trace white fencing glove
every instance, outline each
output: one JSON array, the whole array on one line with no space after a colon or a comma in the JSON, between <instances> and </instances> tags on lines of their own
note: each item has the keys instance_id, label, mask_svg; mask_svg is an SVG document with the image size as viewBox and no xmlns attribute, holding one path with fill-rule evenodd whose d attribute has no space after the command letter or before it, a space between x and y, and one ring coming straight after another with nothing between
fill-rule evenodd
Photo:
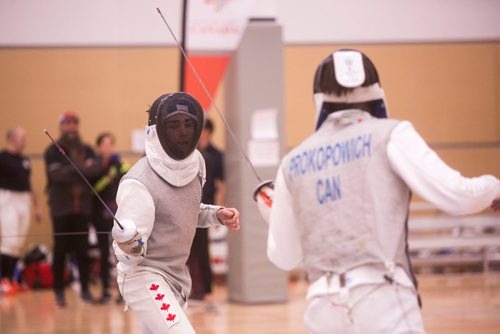
<instances>
[{"instance_id":1,"label":"white fencing glove","mask_svg":"<svg viewBox=\"0 0 500 334\"><path fill-rule=\"evenodd\" d=\"M274 188L273 180L269 180L259 184L254 192L253 197L254 201L256 201L259 211L261 215L267 223L269 223L271 210L273 202Z\"/></svg>"},{"instance_id":2,"label":"white fencing glove","mask_svg":"<svg viewBox=\"0 0 500 334\"><path fill-rule=\"evenodd\" d=\"M119 248L126 254L134 256L144 256L145 251L144 247L144 243L141 235L137 232L137 228L135 224L132 220L128 219L120 220L120 224L122 225L123 229L118 226L118 224L114 224L112 231L112 236L116 243Z\"/></svg>"}]
</instances>

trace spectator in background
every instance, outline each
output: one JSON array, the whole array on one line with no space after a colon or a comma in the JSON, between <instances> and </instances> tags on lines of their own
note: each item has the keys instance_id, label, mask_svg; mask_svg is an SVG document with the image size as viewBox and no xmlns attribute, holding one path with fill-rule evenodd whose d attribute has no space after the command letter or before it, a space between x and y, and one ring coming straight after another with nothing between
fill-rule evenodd
<instances>
[{"instance_id":1,"label":"spectator in background","mask_svg":"<svg viewBox=\"0 0 500 334\"><path fill-rule=\"evenodd\" d=\"M100 167L101 171L94 184L94 188L109 209L115 214L117 207L115 198L121 177L129 170L130 165L117 154L114 147L115 142L115 138L113 134L106 132L99 135L96 140L97 152L95 163ZM97 235L98 246L100 254L100 275L102 286L102 294L98 302L105 303L109 301L111 297L110 288L110 261L109 263L110 247L109 232L111 232L114 220L113 217L96 196L93 203L93 222Z\"/></svg>"},{"instance_id":2,"label":"spectator in background","mask_svg":"<svg viewBox=\"0 0 500 334\"><path fill-rule=\"evenodd\" d=\"M213 300L212 292L213 276L210 262L209 249L209 230L204 228L197 228L187 263L192 277L192 291L190 296L190 300L203 301L206 303L207 310L212 311L216 310ZM222 152L213 145L211 140L214 129L214 125L210 119L206 119L202 130L198 144L198 149L205 160L206 168L206 182L203 189L202 202L208 204L213 204L222 205L224 201L224 175L223 156ZM213 228L223 228L218 225Z\"/></svg>"},{"instance_id":3,"label":"spectator in background","mask_svg":"<svg viewBox=\"0 0 500 334\"><path fill-rule=\"evenodd\" d=\"M31 175L31 167L30 160L23 154L26 144L26 131L20 127L8 130L6 138L7 140L5 149L0 152L0 262L0 276L2 279L2 284L0 287L0 292L9 293L15 292L17 288L17 282L13 278L14 272L29 229L31 216L30 211L31 206L30 202L33 203L35 211L35 218L37 222L41 222L41 213L36 194L32 189L30 177Z\"/></svg>"},{"instance_id":4,"label":"spectator in background","mask_svg":"<svg viewBox=\"0 0 500 334\"><path fill-rule=\"evenodd\" d=\"M92 302L93 298L89 290L89 275L90 267L88 253L88 225L92 211L92 191L74 168L58 149L55 144L51 144L46 150L44 156L48 181L47 186L49 204L54 236L53 265L54 289L57 305L63 308L66 304L64 289L64 276L66 255L74 252L78 265L79 278L81 286L81 299L86 302ZM95 154L91 147L81 141L79 134L79 118L74 112L65 112L60 119L60 136L58 143L87 179L95 179L99 172L99 166L94 163Z\"/></svg>"}]
</instances>

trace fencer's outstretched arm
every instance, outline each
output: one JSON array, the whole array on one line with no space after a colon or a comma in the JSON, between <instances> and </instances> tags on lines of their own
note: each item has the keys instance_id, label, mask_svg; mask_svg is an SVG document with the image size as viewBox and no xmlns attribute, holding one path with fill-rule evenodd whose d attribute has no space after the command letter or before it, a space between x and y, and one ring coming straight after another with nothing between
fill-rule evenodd
<instances>
[{"instance_id":1,"label":"fencer's outstretched arm","mask_svg":"<svg viewBox=\"0 0 500 334\"><path fill-rule=\"evenodd\" d=\"M274 184L274 189L272 207L270 212L267 251L268 258L278 267L285 270L290 270L296 267L302 263L303 256L300 239L299 225L294 211L293 202L293 198L287 187L282 170L280 165Z\"/></svg>"},{"instance_id":2,"label":"fencer's outstretched arm","mask_svg":"<svg viewBox=\"0 0 500 334\"><path fill-rule=\"evenodd\" d=\"M391 138L387 147L387 154L393 169L413 191L442 210L453 215L464 215L478 212L492 205L493 201L500 197L500 182L495 176L487 175L471 178L465 177L442 161L439 157L426 143L414 128L410 122L404 121L395 127L391 134Z\"/></svg>"},{"instance_id":3,"label":"fencer's outstretched arm","mask_svg":"<svg viewBox=\"0 0 500 334\"><path fill-rule=\"evenodd\" d=\"M300 237L298 229L298 223L293 212L292 196L288 190L280 165L275 182L271 181L266 181L258 185L253 194L253 198L257 205L260 214L269 227L267 251L268 258L278 267L285 270L291 270L302 262L302 252L300 244Z\"/></svg>"},{"instance_id":4,"label":"fencer's outstretched arm","mask_svg":"<svg viewBox=\"0 0 500 334\"><path fill-rule=\"evenodd\" d=\"M260 183L254 191L253 198L257 205L260 214L266 223L269 224L270 218L271 209L273 204L274 192L274 182L271 180Z\"/></svg>"},{"instance_id":5,"label":"fencer's outstretched arm","mask_svg":"<svg viewBox=\"0 0 500 334\"><path fill-rule=\"evenodd\" d=\"M198 222L197 227L204 228L208 227L212 225L224 225L231 229L235 230L239 230L240 223L239 218L240 215L238 210L234 208L228 208L221 206L216 205L212 205L201 203L200 206L200 210L198 216Z\"/></svg>"},{"instance_id":6,"label":"fencer's outstretched arm","mask_svg":"<svg viewBox=\"0 0 500 334\"><path fill-rule=\"evenodd\" d=\"M128 225L128 221L132 221L136 228L137 235L134 234L128 242L122 241L128 238L117 229L113 235L114 239L113 246L116 256L121 263L126 266L134 266L141 262L144 254L147 250L147 242L153 228L155 208L152 196L144 185L138 181L133 179L128 179L121 182L116 197L118 208L116 216L120 222L125 221ZM142 241L142 247L139 252L137 247L141 246L138 239L138 235Z\"/></svg>"},{"instance_id":7,"label":"fencer's outstretched arm","mask_svg":"<svg viewBox=\"0 0 500 334\"><path fill-rule=\"evenodd\" d=\"M234 208L229 208L223 207L218 210L216 214L217 218L221 224L237 232L240 228L240 223L239 218L240 214L238 210Z\"/></svg>"}]
</instances>

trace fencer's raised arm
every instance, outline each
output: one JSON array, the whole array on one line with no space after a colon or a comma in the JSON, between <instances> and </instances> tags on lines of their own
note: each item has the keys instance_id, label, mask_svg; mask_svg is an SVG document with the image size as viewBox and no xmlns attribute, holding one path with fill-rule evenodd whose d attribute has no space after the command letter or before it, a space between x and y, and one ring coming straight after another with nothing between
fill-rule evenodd
<instances>
[{"instance_id":1,"label":"fencer's raised arm","mask_svg":"<svg viewBox=\"0 0 500 334\"><path fill-rule=\"evenodd\" d=\"M116 215L117 219L121 222L133 221L136 231L142 241L142 246L135 233L127 232L133 237L127 242L122 241L129 236L119 230L117 226L113 228L117 230L113 234L114 241L113 246L116 256L121 263L126 266L135 265L141 262L147 250L147 242L153 228L155 209L152 196L144 185L135 179L126 179L121 182L116 197L118 208Z\"/></svg>"},{"instance_id":2,"label":"fencer's raised arm","mask_svg":"<svg viewBox=\"0 0 500 334\"><path fill-rule=\"evenodd\" d=\"M234 208L229 208L223 207L218 210L216 214L218 219L221 224L237 232L240 228L240 223L239 218L240 214L238 210Z\"/></svg>"},{"instance_id":3,"label":"fencer's raised arm","mask_svg":"<svg viewBox=\"0 0 500 334\"><path fill-rule=\"evenodd\" d=\"M270 212L267 252L268 259L278 267L285 270L290 270L301 264L303 260L303 254L301 244L299 226L293 205L293 199L285 181L281 165L278 170L274 186L272 208Z\"/></svg>"},{"instance_id":4,"label":"fencer's raised arm","mask_svg":"<svg viewBox=\"0 0 500 334\"><path fill-rule=\"evenodd\" d=\"M290 270L299 265L302 260L302 253L298 228L298 223L293 212L292 197L286 185L282 171L279 167L275 183L271 180L263 182L256 187L253 195L253 199L257 204L259 211L265 222L269 224L269 229L267 251L268 258L278 267L285 270Z\"/></svg>"},{"instance_id":5,"label":"fencer's raised arm","mask_svg":"<svg viewBox=\"0 0 500 334\"><path fill-rule=\"evenodd\" d=\"M426 143L414 128L410 122L404 121L397 125L392 132L387 148L388 157L393 169L406 183L410 189L445 212L454 215L464 215L478 212L492 205L493 201L500 196L500 182L495 176L487 175L471 178L465 177L442 161L439 157Z\"/></svg>"},{"instance_id":6,"label":"fencer's raised arm","mask_svg":"<svg viewBox=\"0 0 500 334\"><path fill-rule=\"evenodd\" d=\"M200 228L206 228L211 226L212 225L219 225L220 223L218 220L216 216L217 211L222 207L220 206L201 203L200 204L200 210L198 214L198 220L197 227Z\"/></svg>"},{"instance_id":7,"label":"fencer's raised arm","mask_svg":"<svg viewBox=\"0 0 500 334\"><path fill-rule=\"evenodd\" d=\"M239 213L237 209L233 208L226 208L222 206L205 204L201 202L200 206L200 210L198 216L198 222L197 227L206 228L212 225L224 225L234 230L239 230Z\"/></svg>"}]
</instances>

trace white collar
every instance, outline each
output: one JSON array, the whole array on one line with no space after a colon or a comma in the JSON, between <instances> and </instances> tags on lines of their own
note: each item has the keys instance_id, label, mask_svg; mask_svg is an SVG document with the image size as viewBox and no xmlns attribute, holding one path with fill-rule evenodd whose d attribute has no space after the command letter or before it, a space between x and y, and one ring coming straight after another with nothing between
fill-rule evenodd
<instances>
[{"instance_id":1,"label":"white collar","mask_svg":"<svg viewBox=\"0 0 500 334\"><path fill-rule=\"evenodd\" d=\"M335 112L330 114L327 118L323 124L328 123L332 123L339 126L345 126L361 122L362 121L373 117L371 114L365 111L357 109L349 109Z\"/></svg>"},{"instance_id":2,"label":"white collar","mask_svg":"<svg viewBox=\"0 0 500 334\"><path fill-rule=\"evenodd\" d=\"M178 187L184 186L188 184L196 177L201 177L204 184L205 176L205 162L200 152L196 149L187 157L182 160L176 160L167 155L160 143L156 131L156 125L152 125L146 128L145 147L146 156L150 165L157 174L167 182L172 185Z\"/></svg>"},{"instance_id":3,"label":"white collar","mask_svg":"<svg viewBox=\"0 0 500 334\"><path fill-rule=\"evenodd\" d=\"M324 102L344 103L348 104L384 99L384 92L378 83L365 87L358 87L354 89L350 92L342 96L338 96L334 94L330 94L318 93L314 94L314 100L316 108L316 120L318 117Z\"/></svg>"}]
</instances>

